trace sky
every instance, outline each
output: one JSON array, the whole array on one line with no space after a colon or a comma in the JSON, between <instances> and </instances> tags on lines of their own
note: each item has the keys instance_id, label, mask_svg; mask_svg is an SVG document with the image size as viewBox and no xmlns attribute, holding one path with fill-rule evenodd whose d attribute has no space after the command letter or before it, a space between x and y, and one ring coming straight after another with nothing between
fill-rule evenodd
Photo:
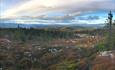
<instances>
[{"instance_id":1,"label":"sky","mask_svg":"<svg viewBox=\"0 0 115 70\"><path fill-rule=\"evenodd\" d=\"M111 11L112 11L114 17L112 18L115 19L115 0L0 0L0 21L4 22L5 23L10 23L27 24L101 24L105 23L106 20L108 16L108 12Z\"/></svg>"}]
</instances>

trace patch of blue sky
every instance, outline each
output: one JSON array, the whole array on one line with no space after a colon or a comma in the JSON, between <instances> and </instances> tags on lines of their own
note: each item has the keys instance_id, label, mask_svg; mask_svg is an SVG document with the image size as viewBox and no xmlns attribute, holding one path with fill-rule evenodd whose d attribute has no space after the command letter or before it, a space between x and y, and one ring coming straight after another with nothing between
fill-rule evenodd
<instances>
[{"instance_id":1,"label":"patch of blue sky","mask_svg":"<svg viewBox=\"0 0 115 70\"><path fill-rule=\"evenodd\" d=\"M0 11L3 12L10 8L12 8L19 5L20 4L24 3L25 1L29 1L27 0L0 0Z\"/></svg>"},{"instance_id":2,"label":"patch of blue sky","mask_svg":"<svg viewBox=\"0 0 115 70\"><path fill-rule=\"evenodd\" d=\"M59 16L64 16L66 14L58 12L56 13L51 13L53 12L47 14L47 15L52 17Z\"/></svg>"}]
</instances>

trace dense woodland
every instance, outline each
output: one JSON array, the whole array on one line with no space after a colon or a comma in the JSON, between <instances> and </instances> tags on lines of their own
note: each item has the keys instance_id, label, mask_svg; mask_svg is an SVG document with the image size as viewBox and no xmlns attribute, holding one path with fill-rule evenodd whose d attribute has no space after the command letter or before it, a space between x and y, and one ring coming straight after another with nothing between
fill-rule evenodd
<instances>
[{"instance_id":1,"label":"dense woodland","mask_svg":"<svg viewBox=\"0 0 115 70\"><path fill-rule=\"evenodd\" d=\"M20 28L14 29L0 29L0 70L115 70L115 29L115 25L113 25L111 40L111 45L107 45L108 39L108 31L106 28L106 27L99 29L95 29L85 30L87 29L82 30L78 30L78 29L73 31L69 30L59 30L55 29L51 30L45 29L24 29ZM114 55L110 60L109 56L98 56L101 54L98 54L104 51L111 51L112 55ZM84 46L88 45L88 47L86 47Z\"/></svg>"}]
</instances>

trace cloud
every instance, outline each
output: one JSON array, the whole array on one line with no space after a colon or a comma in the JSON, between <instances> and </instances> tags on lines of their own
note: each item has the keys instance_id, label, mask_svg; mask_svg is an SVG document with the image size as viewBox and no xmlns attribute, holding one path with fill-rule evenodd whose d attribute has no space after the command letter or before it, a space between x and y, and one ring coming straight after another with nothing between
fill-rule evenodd
<instances>
[{"instance_id":1,"label":"cloud","mask_svg":"<svg viewBox=\"0 0 115 70\"><path fill-rule=\"evenodd\" d=\"M80 12L77 12L78 13L66 14L61 16L48 16L48 15L40 15L40 16L35 16L35 17L32 17L33 18L41 19L41 20L72 20L75 19L76 16L79 16L81 13ZM31 18L31 17L30 18Z\"/></svg>"},{"instance_id":2,"label":"cloud","mask_svg":"<svg viewBox=\"0 0 115 70\"><path fill-rule=\"evenodd\" d=\"M75 19L75 17L80 15L82 13L78 12L77 13L67 14L59 16L60 15L54 16L45 15L33 16L24 16L11 18L2 18L2 20L14 20L19 21L30 22L40 22L38 21L42 22L40 20L44 21L48 21L59 22L57 23L62 22L68 22ZM30 21L30 20L31 20L32 21Z\"/></svg>"},{"instance_id":3,"label":"cloud","mask_svg":"<svg viewBox=\"0 0 115 70\"><path fill-rule=\"evenodd\" d=\"M60 12L65 14L69 14L77 13L81 12L82 15L83 12L96 11L100 11L104 10L108 11L110 10L115 11L114 7L115 5L115 1L113 0L31 0L27 1L17 6L15 6L11 8L10 8L3 13L2 14L2 18L10 18L14 17L15 18L23 16L36 16L36 15L38 16L42 14L54 13L58 13ZM67 15L66 16L49 18L50 19L66 19L64 18L68 19L66 18L71 19L69 18L73 19L74 16L71 17L70 14L69 16ZM47 16L43 17L46 18L46 17Z\"/></svg>"},{"instance_id":4,"label":"cloud","mask_svg":"<svg viewBox=\"0 0 115 70\"><path fill-rule=\"evenodd\" d=\"M80 19L72 20L71 23L76 24L80 23L81 24L104 24L106 22L104 22L106 19L106 17L98 17L101 19L93 20L89 19L91 20L88 19L88 21L85 17L85 19Z\"/></svg>"}]
</instances>

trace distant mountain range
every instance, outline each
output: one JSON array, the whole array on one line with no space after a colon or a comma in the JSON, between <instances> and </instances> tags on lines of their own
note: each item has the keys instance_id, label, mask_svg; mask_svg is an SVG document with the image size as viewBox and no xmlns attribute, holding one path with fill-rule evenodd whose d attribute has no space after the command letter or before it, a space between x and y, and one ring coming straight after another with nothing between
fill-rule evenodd
<instances>
[{"instance_id":1,"label":"distant mountain range","mask_svg":"<svg viewBox=\"0 0 115 70\"><path fill-rule=\"evenodd\" d=\"M60 28L64 27L72 29L70 28L74 29L81 28L100 28L104 26L104 24L69 24L65 25L57 24L24 24L10 23L1 23L0 21L0 28Z\"/></svg>"}]
</instances>

